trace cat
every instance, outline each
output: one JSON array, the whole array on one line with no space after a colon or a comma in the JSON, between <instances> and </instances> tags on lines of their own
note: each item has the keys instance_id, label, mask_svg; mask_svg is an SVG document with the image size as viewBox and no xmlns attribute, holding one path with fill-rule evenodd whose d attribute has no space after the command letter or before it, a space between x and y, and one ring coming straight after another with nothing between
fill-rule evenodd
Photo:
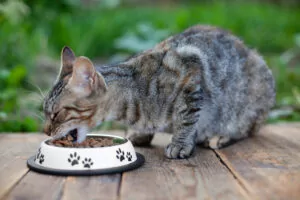
<instances>
[{"instance_id":1,"label":"cat","mask_svg":"<svg viewBox=\"0 0 300 200\"><path fill-rule=\"evenodd\" d=\"M136 145L148 145L151 141L155 132L160 131L167 127L173 132L172 142L165 148L165 157L170 158L186 158L191 155L196 144L202 144L213 149L218 149L256 133L266 119L268 112L275 102L275 89L273 75L261 56L253 50L246 47L240 39L228 32L219 28L205 25L196 25L177 35L172 36L158 44L152 49L144 51L117 64L95 67L87 57L76 57L73 51L68 47L63 48L61 56L61 68L55 84L45 99L43 107L47 121L43 132L56 138L62 137L75 129L78 133L78 142L83 142L89 129L98 125L103 121L114 120L123 122L137 131L128 138Z\"/></svg>"}]
</instances>

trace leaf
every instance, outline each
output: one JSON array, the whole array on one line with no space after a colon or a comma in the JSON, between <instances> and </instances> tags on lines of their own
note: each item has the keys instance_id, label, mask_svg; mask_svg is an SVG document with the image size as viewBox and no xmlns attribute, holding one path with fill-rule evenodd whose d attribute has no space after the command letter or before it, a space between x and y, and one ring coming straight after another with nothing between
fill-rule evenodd
<instances>
[{"instance_id":1,"label":"leaf","mask_svg":"<svg viewBox=\"0 0 300 200\"><path fill-rule=\"evenodd\" d=\"M38 124L36 120L32 118L29 117L25 117L22 123L21 131L29 131L27 132L36 131L38 128Z\"/></svg>"},{"instance_id":2,"label":"leaf","mask_svg":"<svg viewBox=\"0 0 300 200\"><path fill-rule=\"evenodd\" d=\"M4 120L7 119L7 113L0 111L0 120Z\"/></svg>"},{"instance_id":3,"label":"leaf","mask_svg":"<svg viewBox=\"0 0 300 200\"><path fill-rule=\"evenodd\" d=\"M22 65L18 65L12 69L10 73L9 79L7 81L8 86L11 87L16 87L21 86L21 83L24 79L27 73L27 72L26 68Z\"/></svg>"},{"instance_id":4,"label":"leaf","mask_svg":"<svg viewBox=\"0 0 300 200\"><path fill-rule=\"evenodd\" d=\"M297 104L300 104L300 92L295 86L293 89L292 87L292 92L295 98Z\"/></svg>"}]
</instances>

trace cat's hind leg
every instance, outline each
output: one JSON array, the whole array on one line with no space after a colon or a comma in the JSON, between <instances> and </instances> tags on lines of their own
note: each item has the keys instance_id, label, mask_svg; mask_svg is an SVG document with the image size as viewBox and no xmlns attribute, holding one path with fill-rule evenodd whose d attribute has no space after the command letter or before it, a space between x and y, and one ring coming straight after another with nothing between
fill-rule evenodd
<instances>
[{"instance_id":1,"label":"cat's hind leg","mask_svg":"<svg viewBox=\"0 0 300 200\"><path fill-rule=\"evenodd\" d=\"M205 148L218 149L225 147L235 142L237 140L234 140L227 136L214 136L210 138L205 140L202 144Z\"/></svg>"},{"instance_id":2,"label":"cat's hind leg","mask_svg":"<svg viewBox=\"0 0 300 200\"><path fill-rule=\"evenodd\" d=\"M218 149L226 147L235 143L248 137L248 135L242 135L228 136L220 135L217 135L213 136L204 140L203 142L199 143L201 145L206 148L214 149Z\"/></svg>"},{"instance_id":3,"label":"cat's hind leg","mask_svg":"<svg viewBox=\"0 0 300 200\"><path fill-rule=\"evenodd\" d=\"M154 136L154 133L152 132L142 132L144 133L139 132L129 129L126 134L126 138L127 138L131 141L134 146L146 146L150 145L152 140Z\"/></svg>"},{"instance_id":4,"label":"cat's hind leg","mask_svg":"<svg viewBox=\"0 0 300 200\"><path fill-rule=\"evenodd\" d=\"M244 124L238 129L239 131L234 134L231 134L231 136L219 135L215 135L211 137L205 139L202 143L203 146L208 148L215 149L219 149L230 145L240 140L242 140L257 133L262 125L266 117L266 115L260 115L257 117L251 118L244 121L252 121L252 123L246 125Z\"/></svg>"}]
</instances>

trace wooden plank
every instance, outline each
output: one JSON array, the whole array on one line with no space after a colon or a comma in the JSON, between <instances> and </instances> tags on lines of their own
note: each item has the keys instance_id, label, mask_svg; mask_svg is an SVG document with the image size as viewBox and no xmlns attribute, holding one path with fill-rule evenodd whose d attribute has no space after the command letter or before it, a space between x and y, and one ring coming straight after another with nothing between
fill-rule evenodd
<instances>
[{"instance_id":1,"label":"wooden plank","mask_svg":"<svg viewBox=\"0 0 300 200\"><path fill-rule=\"evenodd\" d=\"M291 122L287 123L279 123L275 125L277 126L281 126L294 128L298 128L299 130L300 126L300 122Z\"/></svg>"},{"instance_id":2,"label":"wooden plank","mask_svg":"<svg viewBox=\"0 0 300 200\"><path fill-rule=\"evenodd\" d=\"M193 157L189 159L175 160L166 159L163 154L163 147L170 141L171 135L163 135L156 135L153 142L154 146L147 148L135 148L145 156L146 162L144 166L134 171L128 172L123 174L120 191L120 199L140 200L151 199L191 199L246 199L246 194L227 169L217 158L213 151L200 149L198 147Z\"/></svg>"},{"instance_id":3,"label":"wooden plank","mask_svg":"<svg viewBox=\"0 0 300 200\"><path fill-rule=\"evenodd\" d=\"M258 199L299 199L300 195L300 158L299 131L289 131L283 128L282 125L269 125L261 130L257 136L237 143L227 148L216 151L224 162L247 189L252 197ZM289 135L287 138L286 134Z\"/></svg>"},{"instance_id":4,"label":"wooden plank","mask_svg":"<svg viewBox=\"0 0 300 200\"><path fill-rule=\"evenodd\" d=\"M18 199L31 200L36 199L41 200L56 199L60 199L63 190L63 186L65 181L65 177L59 176L54 176L41 174L30 171L4 198L6 200L13 200Z\"/></svg>"},{"instance_id":5,"label":"wooden plank","mask_svg":"<svg viewBox=\"0 0 300 200\"><path fill-rule=\"evenodd\" d=\"M38 148L39 144L45 137L44 135L32 134L1 134L0 141L0 199L18 182L20 178L24 176L28 171L26 164L27 159L35 153Z\"/></svg>"},{"instance_id":6,"label":"wooden plank","mask_svg":"<svg viewBox=\"0 0 300 200\"><path fill-rule=\"evenodd\" d=\"M242 187L227 168L227 167L222 164L216 155L212 150L196 149L195 156L189 159L192 167L195 167L196 173L197 175L202 177L204 184L206 190L210 198L211 199L234 200L234 199L238 200L243 199L250 199L245 188Z\"/></svg>"},{"instance_id":7,"label":"wooden plank","mask_svg":"<svg viewBox=\"0 0 300 200\"><path fill-rule=\"evenodd\" d=\"M118 199L118 192L121 175L122 174L116 174L114 175L107 175L88 177L68 177L66 181L62 198L64 200L78 200L86 199L109 200L113 200Z\"/></svg>"},{"instance_id":8,"label":"wooden plank","mask_svg":"<svg viewBox=\"0 0 300 200\"><path fill-rule=\"evenodd\" d=\"M284 124L268 125L264 127L263 134L263 136L269 137L270 136L272 138L274 134L284 140L289 140L289 142L293 143L298 146L299 144L300 146L300 123L296 123L286 124L286 123Z\"/></svg>"},{"instance_id":9,"label":"wooden plank","mask_svg":"<svg viewBox=\"0 0 300 200\"><path fill-rule=\"evenodd\" d=\"M66 180L64 189L62 197L63 200L79 200L83 199L112 200L118 199L118 192L121 178L121 174L116 174L114 175L107 175L87 177L68 177ZM109 134L113 135L124 136L124 131L98 131L94 133L105 134Z\"/></svg>"}]
</instances>

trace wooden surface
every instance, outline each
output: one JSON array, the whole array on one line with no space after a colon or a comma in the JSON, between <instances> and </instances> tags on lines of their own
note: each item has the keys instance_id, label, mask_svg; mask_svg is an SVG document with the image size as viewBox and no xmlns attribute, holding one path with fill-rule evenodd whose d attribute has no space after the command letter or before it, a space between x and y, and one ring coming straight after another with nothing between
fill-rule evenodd
<instances>
[{"instance_id":1,"label":"wooden surface","mask_svg":"<svg viewBox=\"0 0 300 200\"><path fill-rule=\"evenodd\" d=\"M46 136L39 134L0 134L0 199L20 199L25 200L56 199L71 200L90 199L119 200L170 199L174 200L229 199L300 199L300 123L269 125L263 128L257 136L245 140L223 149L214 151L198 147L191 158L180 160L171 160L163 157L163 148L170 140L172 136L165 134L156 134L151 147L135 148L146 157L146 162L141 168L128 172L119 174L85 177L74 177L54 176L39 174L29 170L26 166L26 159L34 154L40 143ZM112 134L125 135L121 132L108 132Z\"/></svg>"}]
</instances>

